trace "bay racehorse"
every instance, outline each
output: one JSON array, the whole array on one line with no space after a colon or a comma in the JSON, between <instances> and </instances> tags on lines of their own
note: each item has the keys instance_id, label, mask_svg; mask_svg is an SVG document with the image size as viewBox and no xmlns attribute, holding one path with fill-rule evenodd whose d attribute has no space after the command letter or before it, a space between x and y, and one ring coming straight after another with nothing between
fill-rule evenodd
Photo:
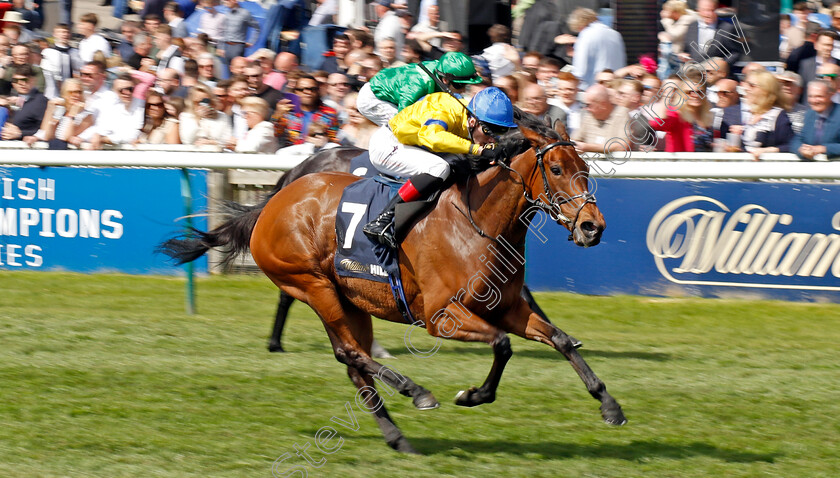
<instances>
[{"instance_id":1,"label":"bay racehorse","mask_svg":"<svg viewBox=\"0 0 840 478\"><path fill-rule=\"evenodd\" d=\"M524 282L524 267L500 255L487 252L506 245L522 256L528 231L526 219L543 209L571 232L570 237L577 246L596 246L606 223L588 189L588 168L564 133L553 131L531 115L517 115L519 129L501 138L497 166L455 182L442 194L435 209L416 222L399 247L399 261L406 298L414 318L434 337L489 343L495 358L485 383L458 393L455 404L468 407L493 402L505 366L512 355L509 333L552 346L566 357L593 397L600 401L601 416L608 424L621 425L627 422L620 406L577 351L566 333L534 313L519 293ZM379 426L388 445L401 452L416 452L390 417L375 387L374 378L412 399L418 410L437 408L439 404L431 392L374 360L370 355L373 316L398 323L405 323L387 284L338 276L333 263L336 248L335 215L344 188L360 178L344 173L319 173L307 175L280 190L257 209L231 217L224 234L195 232L190 236L165 242L160 249L182 263L195 259L212 247L223 247L235 253L250 249L257 266L285 293L308 304L319 315L330 339L336 359L347 366L347 372ZM487 301L493 290L488 281L474 281L477 271L488 271L484 278L509 270L492 304Z\"/></svg>"},{"instance_id":2,"label":"bay racehorse","mask_svg":"<svg viewBox=\"0 0 840 478\"><path fill-rule=\"evenodd\" d=\"M285 173L274 186L268 197L272 196L288 185L306 175L321 172L350 172L352 159L362 154L364 150L356 147L344 146L319 151ZM268 347L269 352L283 352L282 341L282 335L289 311L295 300L292 296L281 290ZM523 285L521 292L522 297L527 301L532 310L545 320L551 322L536 302L527 285ZM373 346L374 356L389 357L388 352L374 341ZM570 335L573 344L577 349L582 345L580 341ZM365 173L357 173L361 176Z\"/></svg>"}]
</instances>

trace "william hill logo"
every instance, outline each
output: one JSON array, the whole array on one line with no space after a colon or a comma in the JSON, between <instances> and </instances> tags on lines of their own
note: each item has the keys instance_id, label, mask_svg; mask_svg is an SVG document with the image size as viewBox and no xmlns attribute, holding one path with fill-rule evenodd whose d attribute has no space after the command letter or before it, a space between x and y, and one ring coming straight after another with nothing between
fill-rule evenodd
<instances>
[{"instance_id":1,"label":"william hill logo","mask_svg":"<svg viewBox=\"0 0 840 478\"><path fill-rule=\"evenodd\" d=\"M732 212L727 206L715 199L703 196L687 196L668 203L655 214L648 227L646 240L648 249L653 255L657 268L664 277L675 283L686 284L840 291L840 237L838 233L796 232L795 218L788 214L776 214L757 204L747 204ZM840 210L831 219L824 230L840 231Z\"/></svg>"}]
</instances>

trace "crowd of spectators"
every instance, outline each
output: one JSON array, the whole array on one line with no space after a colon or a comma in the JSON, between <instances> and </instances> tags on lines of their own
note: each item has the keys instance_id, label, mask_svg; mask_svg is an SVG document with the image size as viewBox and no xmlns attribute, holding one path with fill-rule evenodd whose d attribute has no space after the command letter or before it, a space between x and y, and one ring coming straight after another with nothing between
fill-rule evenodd
<instances>
[{"instance_id":1,"label":"crowd of spectators","mask_svg":"<svg viewBox=\"0 0 840 478\"><path fill-rule=\"evenodd\" d=\"M376 126L356 110L357 93L380 70L439 58L446 52L464 50L462 33L441 30L440 12L434 0L422 0L418 19L400 1L376 0L370 27L345 28L336 33L319 69L308 69L288 48L261 48L248 56L244 52L262 37L255 18L235 0L223 0L223 14L217 0L200 0L194 8L199 21L185 20L185 8L177 2L158 2L159 13L147 11L140 21L124 19L117 44L100 35L97 15L88 12L73 26L60 22L48 36L32 33L43 18L23 1L15 0L0 38L0 140L45 141L51 149L100 149L108 145L167 144L215 145L229 151L304 155L341 144L366 147ZM565 129L580 151L599 152L621 149L676 152L749 151L756 159L768 152L793 152L808 160L818 155L840 156L840 65L840 1L828 9L832 25L819 25L809 2L795 3L793 13L781 15L779 54L785 68L741 61L744 51L734 34L734 26L716 0L698 0L693 11L683 0L667 0L662 4L659 53L627 60L623 35L601 21L593 9L577 8L568 13L549 53L527 50L505 25L490 27L487 47L472 59L485 82L468 87L466 98L491 84L500 87L518 107ZM337 20L337 0L317 0L309 25L331 24Z\"/></svg>"}]
</instances>

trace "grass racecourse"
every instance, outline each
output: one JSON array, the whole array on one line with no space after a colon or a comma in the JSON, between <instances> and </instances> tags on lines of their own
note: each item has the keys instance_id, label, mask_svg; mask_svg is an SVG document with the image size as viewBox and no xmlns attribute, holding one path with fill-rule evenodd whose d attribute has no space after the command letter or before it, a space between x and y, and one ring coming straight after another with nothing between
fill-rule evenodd
<instances>
[{"instance_id":1,"label":"grass racecourse","mask_svg":"<svg viewBox=\"0 0 840 478\"><path fill-rule=\"evenodd\" d=\"M538 293L538 300L561 327L585 342L582 354L621 404L630 422L621 428L603 424L596 404L562 356L546 346L512 337L513 354L494 403L469 410L451 403L457 390L483 382L493 360L488 346L447 341L432 358L415 358L403 345L404 326L377 321L377 336L398 358L382 361L433 391L443 406L435 411L417 411L403 395L384 396L389 410L409 440L424 456L400 455L386 446L372 418L354 406L354 388L332 355L323 327L306 305L293 305L284 340L289 354L269 354L265 348L278 292L264 277L216 277L198 280L198 316L185 315L183 279L113 275L1 272L0 289L0 477L271 477L273 462L288 452L288 459L274 467L277 477L299 465L309 476L606 477L836 477L840 471L840 351L840 306L721 300L581 296ZM339 431L325 447L334 451L327 455L315 449L315 434L327 425ZM348 421L348 401L359 424L356 432L331 421L331 417ZM311 465L294 452L308 445ZM416 334L418 348L433 342Z\"/></svg>"}]
</instances>

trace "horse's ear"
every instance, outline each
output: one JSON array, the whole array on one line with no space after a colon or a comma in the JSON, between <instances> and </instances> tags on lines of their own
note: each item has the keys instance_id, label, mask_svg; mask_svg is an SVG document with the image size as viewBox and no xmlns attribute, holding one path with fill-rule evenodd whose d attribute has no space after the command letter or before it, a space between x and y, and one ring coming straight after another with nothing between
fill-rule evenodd
<instances>
[{"instance_id":1,"label":"horse's ear","mask_svg":"<svg viewBox=\"0 0 840 478\"><path fill-rule=\"evenodd\" d=\"M520 126L520 130L525 138L530 141L531 145L535 148L539 148L547 144L547 140L545 137L530 129L521 125Z\"/></svg>"},{"instance_id":2,"label":"horse's ear","mask_svg":"<svg viewBox=\"0 0 840 478\"><path fill-rule=\"evenodd\" d=\"M558 120L554 120L553 129L560 135L562 139L566 141L570 141L570 139L565 126L561 120L557 119Z\"/></svg>"}]
</instances>

